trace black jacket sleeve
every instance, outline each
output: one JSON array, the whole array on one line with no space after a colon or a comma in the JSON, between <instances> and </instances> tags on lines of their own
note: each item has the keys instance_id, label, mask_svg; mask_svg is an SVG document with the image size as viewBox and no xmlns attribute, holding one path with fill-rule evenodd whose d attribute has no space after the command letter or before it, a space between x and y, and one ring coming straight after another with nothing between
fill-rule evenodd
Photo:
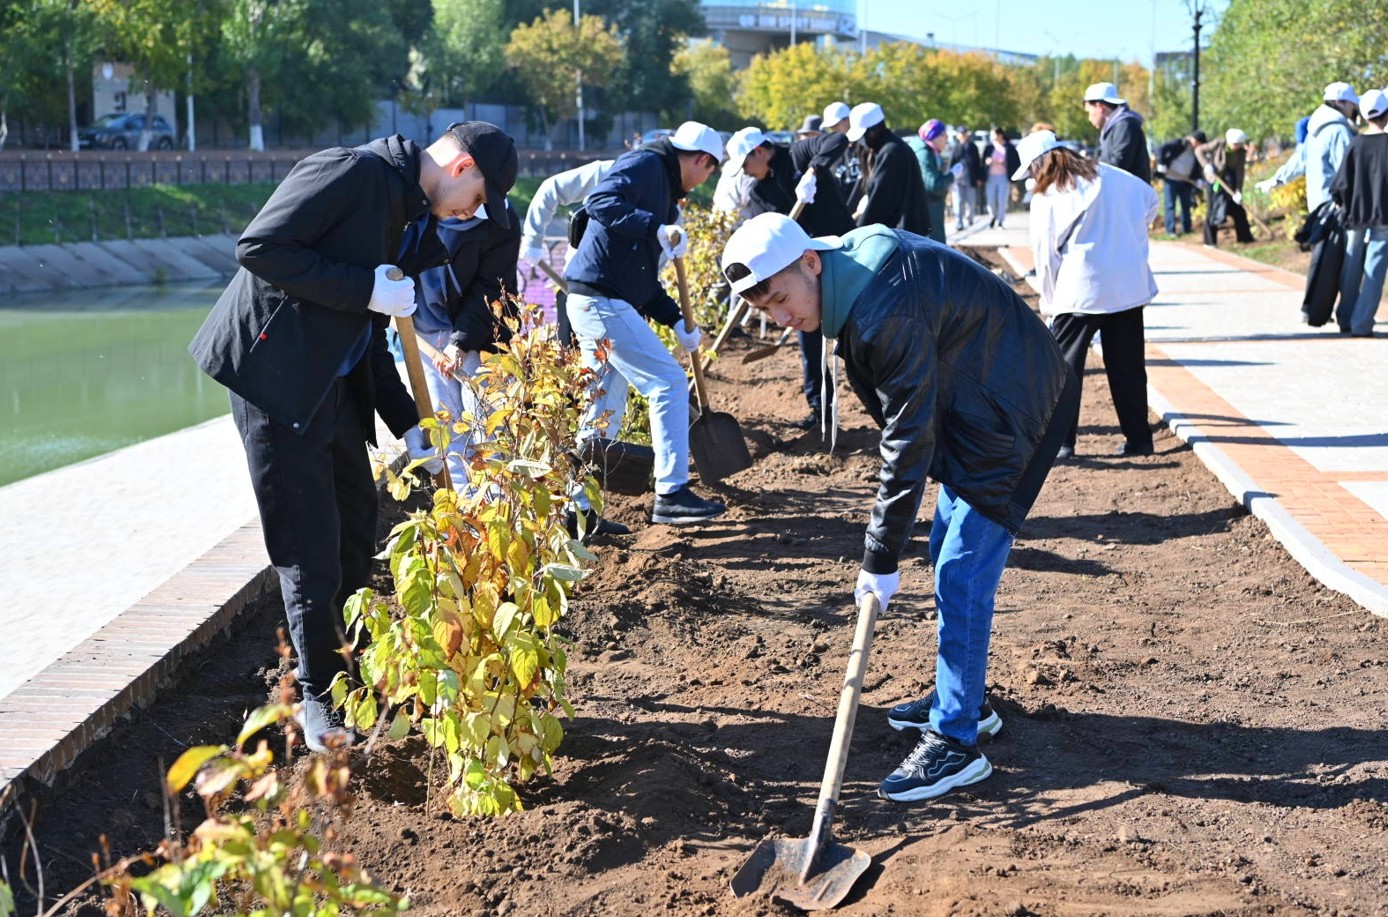
<instances>
[{"instance_id":1,"label":"black jacket sleeve","mask_svg":"<svg viewBox=\"0 0 1388 917\"><path fill-rule=\"evenodd\" d=\"M914 155L907 157L898 155L898 147L910 151L904 144L888 144L881 148L864 187L868 202L857 222L859 227L875 224L896 227L901 219L903 205L908 195L908 178L905 169L918 170Z\"/></svg>"},{"instance_id":2,"label":"black jacket sleeve","mask_svg":"<svg viewBox=\"0 0 1388 917\"><path fill-rule=\"evenodd\" d=\"M326 229L355 214L363 199L372 199L380 182L381 170L352 149L333 149L304 160L284 179L240 237L237 247L237 261L251 273L291 295L325 307L353 312L365 312L374 286L374 268L329 260L312 247Z\"/></svg>"},{"instance_id":3,"label":"black jacket sleeve","mask_svg":"<svg viewBox=\"0 0 1388 917\"><path fill-rule=\"evenodd\" d=\"M1106 150L1101 150L1101 160L1129 172L1146 181L1150 181L1150 164L1142 130L1135 118L1124 118L1115 125L1110 135Z\"/></svg>"},{"instance_id":4,"label":"black jacket sleeve","mask_svg":"<svg viewBox=\"0 0 1388 917\"><path fill-rule=\"evenodd\" d=\"M934 455L937 402L935 335L921 334L918 324L897 314L864 331L860 338L850 341L856 365L872 367L874 391L864 405L882 428L880 451L882 460L877 498L866 533L863 569L880 574L895 572L901 552L914 525Z\"/></svg>"},{"instance_id":5,"label":"black jacket sleeve","mask_svg":"<svg viewBox=\"0 0 1388 917\"><path fill-rule=\"evenodd\" d=\"M517 290L517 266L521 237L519 220L508 204L509 227L503 231L490 224L487 239L472 243L477 249L469 254L460 249L451 266L450 286L457 290L449 300L448 309L453 330L449 341L464 351L494 351L496 343L509 341L510 329L499 320L492 304L500 300L504 292L514 294Z\"/></svg>"}]
</instances>

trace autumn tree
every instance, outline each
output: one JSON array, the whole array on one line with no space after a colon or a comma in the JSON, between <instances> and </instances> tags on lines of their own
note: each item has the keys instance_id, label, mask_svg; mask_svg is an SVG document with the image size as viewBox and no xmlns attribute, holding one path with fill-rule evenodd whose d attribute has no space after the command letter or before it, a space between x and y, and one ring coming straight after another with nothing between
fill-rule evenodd
<instances>
[{"instance_id":1,"label":"autumn tree","mask_svg":"<svg viewBox=\"0 0 1388 917\"><path fill-rule=\"evenodd\" d=\"M773 129L794 128L808 115L819 114L831 101L840 100L850 103L861 101L864 81L862 71L855 66L856 55L831 49L818 49L810 43L802 43L779 51L755 57L748 68L741 73L736 108L743 118Z\"/></svg>"},{"instance_id":2,"label":"autumn tree","mask_svg":"<svg viewBox=\"0 0 1388 917\"><path fill-rule=\"evenodd\" d=\"M599 16L583 15L576 28L568 11L555 9L515 28L505 49L505 58L528 92L541 121L547 148L552 148L552 131L557 124L577 114L576 90L580 86L604 87L624 62L625 52L615 25L609 25Z\"/></svg>"}]
</instances>

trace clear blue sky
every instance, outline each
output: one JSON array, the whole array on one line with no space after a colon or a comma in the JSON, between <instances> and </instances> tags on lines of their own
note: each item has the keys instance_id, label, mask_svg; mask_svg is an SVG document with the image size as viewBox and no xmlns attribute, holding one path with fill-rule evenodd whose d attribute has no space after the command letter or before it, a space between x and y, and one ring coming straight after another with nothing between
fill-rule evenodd
<instances>
[{"instance_id":1,"label":"clear blue sky","mask_svg":"<svg viewBox=\"0 0 1388 917\"><path fill-rule=\"evenodd\" d=\"M937 42L999 48L1003 50L1037 54L1072 53L1078 57L1109 58L1116 56L1124 62L1136 60L1150 66L1153 51L1185 50L1193 46L1192 23L1186 0L859 0L859 27L923 39L932 31ZM1216 23L1229 0L1199 0L1210 8L1202 19L1202 45L1211 31L1203 26Z\"/></svg>"}]
</instances>

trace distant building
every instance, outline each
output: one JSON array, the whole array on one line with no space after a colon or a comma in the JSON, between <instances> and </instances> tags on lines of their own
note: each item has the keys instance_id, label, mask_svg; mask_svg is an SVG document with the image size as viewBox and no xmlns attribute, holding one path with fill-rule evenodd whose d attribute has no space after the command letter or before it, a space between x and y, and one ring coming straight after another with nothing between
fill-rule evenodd
<instances>
[{"instance_id":1,"label":"distant building","mask_svg":"<svg viewBox=\"0 0 1388 917\"><path fill-rule=\"evenodd\" d=\"M827 39L844 43L856 42L859 37L857 22L857 0L767 0L759 3L748 0L702 0L701 5L710 37L730 52L734 69L744 69L755 55L777 50L802 42L819 43Z\"/></svg>"}]
</instances>

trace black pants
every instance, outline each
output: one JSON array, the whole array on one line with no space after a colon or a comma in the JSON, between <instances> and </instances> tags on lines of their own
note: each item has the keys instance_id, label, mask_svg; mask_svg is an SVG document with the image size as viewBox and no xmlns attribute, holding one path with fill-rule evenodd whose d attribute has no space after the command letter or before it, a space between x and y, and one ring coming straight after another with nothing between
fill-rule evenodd
<instances>
[{"instance_id":1,"label":"black pants","mask_svg":"<svg viewBox=\"0 0 1388 917\"><path fill-rule=\"evenodd\" d=\"M817 413L821 410L824 391L829 391L829 405L833 403L832 381L828 371L823 364L823 336L820 330L798 333L802 367L802 389L811 410Z\"/></svg>"},{"instance_id":2,"label":"black pants","mask_svg":"<svg viewBox=\"0 0 1388 917\"><path fill-rule=\"evenodd\" d=\"M298 659L298 677L304 693L325 693L335 675L347 668L340 649L346 641L342 610L348 597L369 582L376 541L377 496L366 449L363 423L345 379L338 380L302 435L270 419L263 411L232 394L232 416L243 441L269 556L278 574L291 637Z\"/></svg>"},{"instance_id":3,"label":"black pants","mask_svg":"<svg viewBox=\"0 0 1388 917\"><path fill-rule=\"evenodd\" d=\"M1115 313L1103 314L1063 313L1052 319L1052 332L1066 362L1071 366L1082 387L1088 349L1095 333L1101 331L1106 373L1120 428L1128 444L1135 447L1149 447L1153 440L1148 418L1147 381L1145 358L1143 306ZM1078 437L1078 408L1064 444L1073 448Z\"/></svg>"},{"instance_id":4,"label":"black pants","mask_svg":"<svg viewBox=\"0 0 1388 917\"><path fill-rule=\"evenodd\" d=\"M1246 211L1241 204L1235 203L1229 195L1222 191L1214 191L1209 198L1210 206L1214 206L1214 196L1218 195L1224 198L1223 203L1226 215L1233 220L1236 240L1241 243L1249 243L1254 241ZM1217 247L1219 226L1223 223L1222 219L1219 225L1212 224L1207 217L1204 228L1204 243Z\"/></svg>"}]
</instances>

